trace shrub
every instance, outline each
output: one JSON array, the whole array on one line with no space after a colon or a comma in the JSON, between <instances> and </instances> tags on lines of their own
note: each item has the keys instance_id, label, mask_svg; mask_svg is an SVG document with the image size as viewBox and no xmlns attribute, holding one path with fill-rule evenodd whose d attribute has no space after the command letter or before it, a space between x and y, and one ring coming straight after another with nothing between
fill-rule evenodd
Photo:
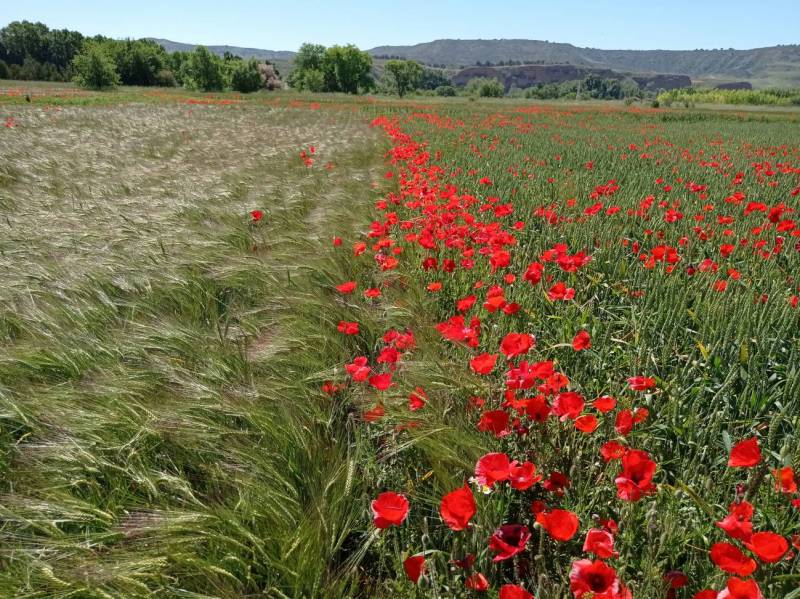
<instances>
[{"instance_id":1,"label":"shrub","mask_svg":"<svg viewBox=\"0 0 800 599\"><path fill-rule=\"evenodd\" d=\"M262 82L261 86L269 90L281 89L283 85L280 79L280 74L273 64L267 62L263 63L258 63L258 69Z\"/></svg>"},{"instance_id":2,"label":"shrub","mask_svg":"<svg viewBox=\"0 0 800 599\"><path fill-rule=\"evenodd\" d=\"M176 87L178 84L175 75L172 70L168 69L162 69L156 73L155 80L155 84L159 86L166 87Z\"/></svg>"},{"instance_id":3,"label":"shrub","mask_svg":"<svg viewBox=\"0 0 800 599\"><path fill-rule=\"evenodd\" d=\"M453 86L449 85L441 85L435 89L436 96L447 97L451 97L456 96L456 90Z\"/></svg>"},{"instance_id":4,"label":"shrub","mask_svg":"<svg viewBox=\"0 0 800 599\"><path fill-rule=\"evenodd\" d=\"M481 97L502 97L504 94L504 87L501 82L493 78L474 78L469 81L466 88L469 93Z\"/></svg>"},{"instance_id":5,"label":"shrub","mask_svg":"<svg viewBox=\"0 0 800 599\"><path fill-rule=\"evenodd\" d=\"M83 52L74 57L72 62L73 80L81 87L98 90L109 89L119 85L120 79L114 62L100 45L92 43L86 45Z\"/></svg>"},{"instance_id":6,"label":"shrub","mask_svg":"<svg viewBox=\"0 0 800 599\"><path fill-rule=\"evenodd\" d=\"M316 69L305 71L302 78L298 80L299 84L299 89L305 90L316 93L325 91L325 77L323 71Z\"/></svg>"},{"instance_id":7,"label":"shrub","mask_svg":"<svg viewBox=\"0 0 800 599\"><path fill-rule=\"evenodd\" d=\"M252 59L247 61L236 61L232 63L230 75L231 79L231 87L235 90L244 93L249 93L257 91L262 87L263 81L259 68L259 64L256 60Z\"/></svg>"},{"instance_id":8,"label":"shrub","mask_svg":"<svg viewBox=\"0 0 800 599\"><path fill-rule=\"evenodd\" d=\"M0 79L10 79L11 72L6 62L0 59Z\"/></svg>"}]
</instances>

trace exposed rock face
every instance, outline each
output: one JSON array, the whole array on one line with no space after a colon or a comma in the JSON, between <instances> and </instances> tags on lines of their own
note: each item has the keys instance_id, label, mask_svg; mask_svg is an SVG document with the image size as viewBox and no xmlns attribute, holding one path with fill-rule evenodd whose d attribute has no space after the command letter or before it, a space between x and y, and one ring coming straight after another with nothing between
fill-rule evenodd
<instances>
[{"instance_id":1,"label":"exposed rock face","mask_svg":"<svg viewBox=\"0 0 800 599\"><path fill-rule=\"evenodd\" d=\"M729 90L752 90L752 83L745 81L740 81L736 82L731 82L718 84L714 89Z\"/></svg>"},{"instance_id":2,"label":"exposed rock face","mask_svg":"<svg viewBox=\"0 0 800 599\"><path fill-rule=\"evenodd\" d=\"M639 85L640 89L653 90L663 89L667 90L691 87L692 82L689 76L682 75L656 74L656 75L645 76L635 75L630 77Z\"/></svg>"},{"instance_id":3,"label":"exposed rock face","mask_svg":"<svg viewBox=\"0 0 800 599\"><path fill-rule=\"evenodd\" d=\"M502 82L507 92L513 85L522 89L540 84L557 83L582 79L590 74L606 79L620 79L631 78L643 89L671 89L687 87L691 86L691 79L684 75L631 75L607 69L597 69L577 66L576 65L526 65L506 67L471 67L461 70L453 76L452 81L454 85L463 86L471 79L479 77L495 78Z\"/></svg>"}]
</instances>

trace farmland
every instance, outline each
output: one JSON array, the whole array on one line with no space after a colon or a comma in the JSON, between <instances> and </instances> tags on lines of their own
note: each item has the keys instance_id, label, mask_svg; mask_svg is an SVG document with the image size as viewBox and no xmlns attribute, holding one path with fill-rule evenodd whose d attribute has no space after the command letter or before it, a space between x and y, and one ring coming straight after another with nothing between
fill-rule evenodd
<instances>
[{"instance_id":1,"label":"farmland","mask_svg":"<svg viewBox=\"0 0 800 599\"><path fill-rule=\"evenodd\" d=\"M374 98L282 93L245 96L136 88L100 93L46 85L3 90L0 107L0 597L479 597L594 598L787 597L800 585L800 499L794 474L800 462L800 281L800 113L788 110L653 109L619 104Z\"/></svg>"}]
</instances>

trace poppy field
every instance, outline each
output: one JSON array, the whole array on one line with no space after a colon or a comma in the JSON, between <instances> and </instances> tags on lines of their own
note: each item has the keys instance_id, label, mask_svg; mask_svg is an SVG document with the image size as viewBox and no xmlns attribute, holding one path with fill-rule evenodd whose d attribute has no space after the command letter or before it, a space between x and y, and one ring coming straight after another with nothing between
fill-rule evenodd
<instances>
[{"instance_id":1,"label":"poppy field","mask_svg":"<svg viewBox=\"0 0 800 599\"><path fill-rule=\"evenodd\" d=\"M0 594L29 597L179 596L184 597L418 597L746 599L800 597L800 439L800 124L797 113L651 109L595 104L385 100L281 95L270 101L185 97L170 94L107 105L0 103L7 125L1 132L0 201L7 223L0 246Z\"/></svg>"}]
</instances>

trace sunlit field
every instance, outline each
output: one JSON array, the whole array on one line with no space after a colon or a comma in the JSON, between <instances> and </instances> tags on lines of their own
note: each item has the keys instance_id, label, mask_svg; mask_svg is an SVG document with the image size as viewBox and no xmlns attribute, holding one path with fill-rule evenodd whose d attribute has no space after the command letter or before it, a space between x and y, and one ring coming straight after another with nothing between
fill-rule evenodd
<instances>
[{"instance_id":1,"label":"sunlit field","mask_svg":"<svg viewBox=\"0 0 800 599\"><path fill-rule=\"evenodd\" d=\"M482 597L556 599L800 598L800 499L795 472L800 464L800 112L789 110L646 108L643 104L354 98L277 93L204 95L134 87L101 94L59 85L0 84L0 597Z\"/></svg>"}]
</instances>

